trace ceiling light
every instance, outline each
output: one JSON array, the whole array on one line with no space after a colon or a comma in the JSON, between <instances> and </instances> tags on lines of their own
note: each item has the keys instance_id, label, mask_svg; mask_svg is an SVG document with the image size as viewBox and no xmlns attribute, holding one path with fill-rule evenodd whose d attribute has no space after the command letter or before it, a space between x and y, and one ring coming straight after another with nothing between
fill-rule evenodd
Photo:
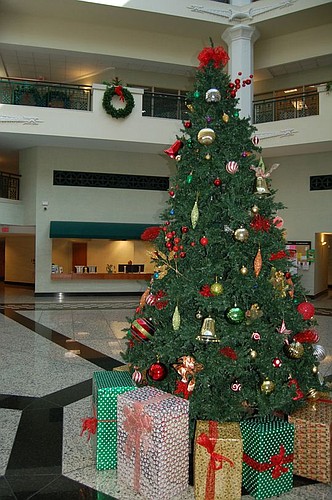
<instances>
[{"instance_id":1,"label":"ceiling light","mask_svg":"<svg viewBox=\"0 0 332 500\"><path fill-rule=\"evenodd\" d=\"M284 92L285 94L295 92L299 89L296 88L294 89L284 90Z\"/></svg>"}]
</instances>

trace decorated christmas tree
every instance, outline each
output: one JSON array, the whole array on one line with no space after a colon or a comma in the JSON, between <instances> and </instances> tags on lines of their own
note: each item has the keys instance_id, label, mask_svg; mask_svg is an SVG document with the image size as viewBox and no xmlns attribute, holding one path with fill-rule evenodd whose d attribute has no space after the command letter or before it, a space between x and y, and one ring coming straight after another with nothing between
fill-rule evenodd
<instances>
[{"instance_id":1,"label":"decorated christmas tree","mask_svg":"<svg viewBox=\"0 0 332 500\"><path fill-rule=\"evenodd\" d=\"M148 384L190 400L191 420L239 421L249 415L289 414L304 403L320 387L318 334L315 328L314 307L307 299L299 278L292 270L284 234L283 221L277 212L284 206L275 200L271 174L278 164L266 165L254 128L247 119L239 116L237 93L252 81L253 76L240 74L233 82L223 69L229 58L222 47L210 47L202 50L198 57L199 62L193 91L187 95L188 118L173 145L165 152L176 164L176 175L170 180L169 199L160 227L149 228L142 234L142 239L155 241L151 257L155 265L154 275L138 306L127 335L128 347L124 357L131 367L134 379L138 384Z\"/></svg>"}]
</instances>

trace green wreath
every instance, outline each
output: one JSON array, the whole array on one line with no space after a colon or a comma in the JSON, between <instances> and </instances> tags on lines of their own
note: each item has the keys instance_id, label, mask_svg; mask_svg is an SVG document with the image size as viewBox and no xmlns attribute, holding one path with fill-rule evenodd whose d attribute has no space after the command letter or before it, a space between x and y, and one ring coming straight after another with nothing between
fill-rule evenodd
<instances>
[{"instance_id":1,"label":"green wreath","mask_svg":"<svg viewBox=\"0 0 332 500\"><path fill-rule=\"evenodd\" d=\"M128 116L132 111L135 105L135 102L133 96L129 90L119 85L116 86L108 87L104 94L102 103L104 110L114 118L124 118ZM118 95L120 99L126 102L125 107L116 109L112 104L112 100L115 95Z\"/></svg>"}]
</instances>

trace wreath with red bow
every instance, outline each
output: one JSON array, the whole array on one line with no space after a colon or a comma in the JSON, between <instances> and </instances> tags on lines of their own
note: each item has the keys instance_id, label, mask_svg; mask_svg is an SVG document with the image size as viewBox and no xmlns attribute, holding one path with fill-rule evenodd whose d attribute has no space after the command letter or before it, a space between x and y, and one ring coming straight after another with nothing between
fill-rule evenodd
<instances>
[{"instance_id":1,"label":"wreath with red bow","mask_svg":"<svg viewBox=\"0 0 332 500\"><path fill-rule=\"evenodd\" d=\"M135 102L132 93L121 85L119 84L115 84L107 88L104 94L102 103L104 110L114 118L124 118L128 116L132 111L135 105ZM115 108L112 103L113 97L118 96L121 101L126 103L125 108Z\"/></svg>"}]
</instances>

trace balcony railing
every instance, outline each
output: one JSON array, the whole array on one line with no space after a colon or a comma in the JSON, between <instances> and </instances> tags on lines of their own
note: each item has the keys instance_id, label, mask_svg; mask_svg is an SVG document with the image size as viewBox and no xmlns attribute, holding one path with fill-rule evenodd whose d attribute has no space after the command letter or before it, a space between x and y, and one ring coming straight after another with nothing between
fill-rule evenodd
<instances>
[{"instance_id":1,"label":"balcony railing","mask_svg":"<svg viewBox=\"0 0 332 500\"><path fill-rule=\"evenodd\" d=\"M30 81L14 79L0 78L0 103L6 104L60 108L69 109L82 110L86 111L91 110L91 86L70 85L48 82Z\"/></svg>"},{"instance_id":2,"label":"balcony railing","mask_svg":"<svg viewBox=\"0 0 332 500\"><path fill-rule=\"evenodd\" d=\"M20 175L6 173L4 172L0 172L0 198L15 200L19 200L19 181Z\"/></svg>"},{"instance_id":3,"label":"balcony railing","mask_svg":"<svg viewBox=\"0 0 332 500\"><path fill-rule=\"evenodd\" d=\"M319 114L319 95L318 91L313 93L304 93L300 95L294 95L290 97L269 99L253 102L253 123L257 124L275 121L311 116Z\"/></svg>"},{"instance_id":4,"label":"balcony railing","mask_svg":"<svg viewBox=\"0 0 332 500\"><path fill-rule=\"evenodd\" d=\"M0 78L0 103L7 104L47 107L82 110L90 111L92 88L88 86L59 84L55 83L14 79ZM300 118L319 114L319 92L311 92L286 97L257 100L253 102L253 123L257 124L295 118ZM188 110L185 104L185 96L174 93L162 93L145 91L143 95L143 107L142 112L143 116L183 120L188 118Z\"/></svg>"},{"instance_id":5,"label":"balcony railing","mask_svg":"<svg viewBox=\"0 0 332 500\"><path fill-rule=\"evenodd\" d=\"M188 118L188 109L185 104L185 96L175 94L171 94L152 92L145 91L143 97L143 116L147 116L152 117L176 119L181 120Z\"/></svg>"}]
</instances>

